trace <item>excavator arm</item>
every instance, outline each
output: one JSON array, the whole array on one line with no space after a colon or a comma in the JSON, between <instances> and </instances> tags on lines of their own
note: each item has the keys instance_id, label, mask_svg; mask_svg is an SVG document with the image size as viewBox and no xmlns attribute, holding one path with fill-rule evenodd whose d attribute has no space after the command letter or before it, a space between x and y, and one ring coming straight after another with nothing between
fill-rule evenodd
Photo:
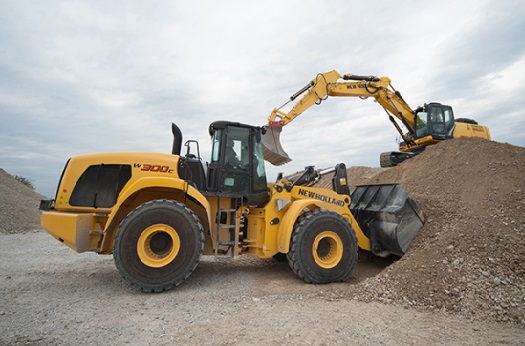
<instances>
[{"instance_id":1,"label":"excavator arm","mask_svg":"<svg viewBox=\"0 0 525 346\"><path fill-rule=\"evenodd\" d=\"M278 108L274 109L268 118L268 122L263 139L264 156L266 160L274 165L281 165L292 160L280 145L280 135L283 126L288 124L314 104L319 104L330 96L367 98L372 97L384 108L389 118L408 146L413 142L415 131L415 116L413 111L403 99L400 93L394 89L388 77L361 76L349 74L343 75L334 70L329 72L318 74L313 80L300 90L290 97L290 100ZM284 107L305 93L307 93L298 100L288 112L281 111ZM405 134L394 118L398 118L409 131Z\"/></svg>"}]
</instances>

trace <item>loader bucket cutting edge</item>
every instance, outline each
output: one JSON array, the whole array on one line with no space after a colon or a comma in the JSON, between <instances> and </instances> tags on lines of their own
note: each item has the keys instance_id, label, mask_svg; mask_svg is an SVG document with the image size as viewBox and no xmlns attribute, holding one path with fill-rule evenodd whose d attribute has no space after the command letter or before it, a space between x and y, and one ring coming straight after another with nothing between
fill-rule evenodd
<instances>
[{"instance_id":1,"label":"loader bucket cutting edge","mask_svg":"<svg viewBox=\"0 0 525 346\"><path fill-rule=\"evenodd\" d=\"M280 140L280 134L282 130L282 126L268 126L265 133L262 135L261 142L263 147L263 151L264 159L274 165L279 166L292 161L292 160L284 150L281 145Z\"/></svg>"},{"instance_id":2,"label":"loader bucket cutting edge","mask_svg":"<svg viewBox=\"0 0 525 346\"><path fill-rule=\"evenodd\" d=\"M384 184L380 185L366 185L356 186L351 193L351 203L350 208L361 229L370 240L371 244L371 249L374 254L382 257L386 257L391 254L401 256L406 253L411 243L424 224L425 219L422 212L414 200L409 197L405 189L400 184Z\"/></svg>"}]
</instances>

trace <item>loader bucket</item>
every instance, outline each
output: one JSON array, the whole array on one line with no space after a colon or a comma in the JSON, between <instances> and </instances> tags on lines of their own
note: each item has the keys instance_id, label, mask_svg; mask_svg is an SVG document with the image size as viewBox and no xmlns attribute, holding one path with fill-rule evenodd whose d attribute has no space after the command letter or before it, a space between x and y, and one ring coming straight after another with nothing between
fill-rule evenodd
<instances>
[{"instance_id":1,"label":"loader bucket","mask_svg":"<svg viewBox=\"0 0 525 346\"><path fill-rule=\"evenodd\" d=\"M292 160L284 150L281 145L280 140L280 134L282 130L282 126L268 126L265 133L262 136L261 143L262 141L264 159L274 165L279 166L289 162Z\"/></svg>"},{"instance_id":2,"label":"loader bucket","mask_svg":"<svg viewBox=\"0 0 525 346\"><path fill-rule=\"evenodd\" d=\"M355 218L363 232L370 240L371 246L371 250L374 254L385 258L391 254L402 256L407 250L412 241L424 224L424 215L415 202L408 195L405 189L400 184L384 184L382 185L363 185L355 187L350 194L351 198L351 203L350 208Z\"/></svg>"}]
</instances>

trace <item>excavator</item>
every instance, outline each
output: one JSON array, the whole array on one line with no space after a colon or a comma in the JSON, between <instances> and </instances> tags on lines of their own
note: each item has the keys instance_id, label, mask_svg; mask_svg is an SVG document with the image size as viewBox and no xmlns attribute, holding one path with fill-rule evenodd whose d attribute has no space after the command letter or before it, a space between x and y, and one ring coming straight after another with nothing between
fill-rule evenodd
<instances>
[{"instance_id":1,"label":"excavator","mask_svg":"<svg viewBox=\"0 0 525 346\"><path fill-rule=\"evenodd\" d=\"M304 87L290 97L289 101L272 111L269 117L262 140L265 159L272 164L278 166L291 161L289 156L282 147L280 140L282 128L315 104L320 104L330 96L372 98L383 107L392 123L401 136L402 140L399 145L399 151L385 152L380 155L380 167L389 167L394 166L420 153L427 147L448 139L456 138L462 136L486 138L490 140L490 133L488 127L479 125L473 119L461 118L455 119L452 107L444 104L434 102L422 105L413 110L405 101L399 92L392 86L391 79L387 77L365 76L349 74L342 75L333 69L331 72L320 73ZM304 93L306 93L287 113L281 110L286 106ZM406 132L403 131L402 126L406 127Z\"/></svg>"}]
</instances>

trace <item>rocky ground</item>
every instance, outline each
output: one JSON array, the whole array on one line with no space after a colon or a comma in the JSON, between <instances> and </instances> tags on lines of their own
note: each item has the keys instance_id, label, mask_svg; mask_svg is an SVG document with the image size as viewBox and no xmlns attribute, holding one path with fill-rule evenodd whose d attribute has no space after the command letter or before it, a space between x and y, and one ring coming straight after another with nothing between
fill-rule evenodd
<instances>
[{"instance_id":1,"label":"rocky ground","mask_svg":"<svg viewBox=\"0 0 525 346\"><path fill-rule=\"evenodd\" d=\"M350 184L401 183L418 203L426 215L426 224L402 259L382 259L363 252L350 280L345 283L325 285L308 285L296 278L286 263L241 257L228 262L205 258L184 284L163 294L143 294L125 284L118 275L111 257L92 254L77 254L38 228L38 197L0 169L0 337L0 344L28 344L33 345L122 343L141 344L316 344L383 344L387 345L416 344L525 344L525 251L524 230L525 148L470 138L461 138L436 145L411 160L391 169L352 167L348 169ZM318 186L328 186L328 181L321 180Z\"/></svg>"}]
</instances>

